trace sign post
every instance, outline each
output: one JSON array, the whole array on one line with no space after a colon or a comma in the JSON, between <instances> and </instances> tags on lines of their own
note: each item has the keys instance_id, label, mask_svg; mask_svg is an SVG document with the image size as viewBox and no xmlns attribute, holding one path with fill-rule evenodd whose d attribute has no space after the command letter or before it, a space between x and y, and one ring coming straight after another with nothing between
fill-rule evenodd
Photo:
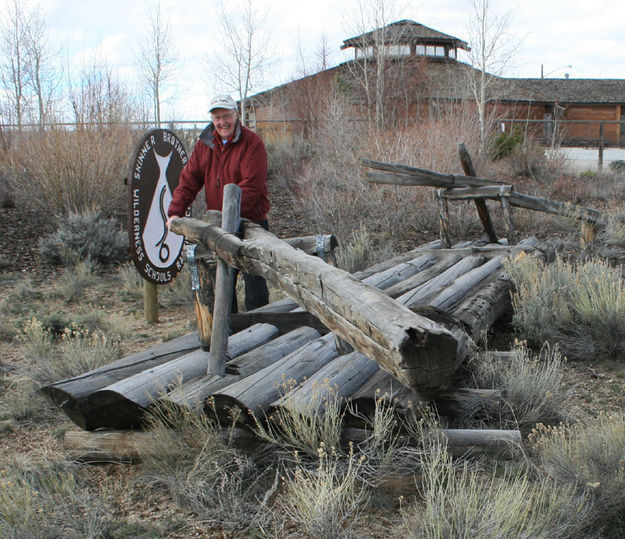
<instances>
[{"instance_id":1,"label":"sign post","mask_svg":"<svg viewBox=\"0 0 625 539\"><path fill-rule=\"evenodd\" d=\"M167 210L172 199L172 194L178 183L180 172L189 159L182 143L172 131L158 128L147 133L138 145L130 174L129 205L129 219L128 228L132 260L144 280L144 307L146 320L151 323L158 322L158 304L157 285L169 284L183 267L184 259L182 255L185 242L184 237L169 231L166 226L167 218Z\"/></svg>"}]
</instances>

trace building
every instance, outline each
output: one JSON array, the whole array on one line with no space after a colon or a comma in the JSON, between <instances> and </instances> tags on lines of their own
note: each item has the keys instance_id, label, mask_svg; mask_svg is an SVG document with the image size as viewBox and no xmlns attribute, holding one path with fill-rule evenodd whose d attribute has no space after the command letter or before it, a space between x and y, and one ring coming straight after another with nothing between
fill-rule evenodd
<instances>
[{"instance_id":1,"label":"building","mask_svg":"<svg viewBox=\"0 0 625 539\"><path fill-rule=\"evenodd\" d=\"M349 105L349 116L352 121L370 121L391 126L399 121L408 122L442 113L460 105L471 108L475 103L469 80L479 71L458 60L458 50L470 50L469 44L458 38L409 20L401 20L381 28L344 40L341 49L354 49L354 59L336 66L252 96L248 122L269 137L276 133L295 133L306 135L316 124L318 113L331 90L337 92ZM568 145L598 145L625 146L625 79L524 78L507 78L488 75L486 101L489 117L495 117L500 128L509 129L522 123L537 138L549 143L557 131L561 142Z\"/></svg>"}]
</instances>

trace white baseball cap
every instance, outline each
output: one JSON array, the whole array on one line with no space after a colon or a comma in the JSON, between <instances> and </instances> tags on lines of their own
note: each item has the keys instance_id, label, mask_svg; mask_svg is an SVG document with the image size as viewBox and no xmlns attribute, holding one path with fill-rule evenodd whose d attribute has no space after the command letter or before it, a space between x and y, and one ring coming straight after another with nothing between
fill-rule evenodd
<instances>
[{"instance_id":1,"label":"white baseball cap","mask_svg":"<svg viewBox=\"0 0 625 539\"><path fill-rule=\"evenodd\" d=\"M216 96L210 101L209 108L209 113L216 109L220 109L237 110L237 106L235 100L229 95L225 94Z\"/></svg>"}]
</instances>

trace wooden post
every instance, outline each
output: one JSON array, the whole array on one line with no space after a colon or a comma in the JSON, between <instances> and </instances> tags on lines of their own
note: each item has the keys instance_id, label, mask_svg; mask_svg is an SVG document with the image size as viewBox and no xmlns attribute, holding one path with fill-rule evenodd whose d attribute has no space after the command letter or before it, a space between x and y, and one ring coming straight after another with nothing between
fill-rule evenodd
<instances>
[{"instance_id":1,"label":"wooden post","mask_svg":"<svg viewBox=\"0 0 625 539\"><path fill-rule=\"evenodd\" d=\"M213 322L213 329L211 337L210 354L208 365L208 374L221 376L225 375L225 369L230 320L235 280L235 269L228 266L226 262L220 258L217 263L215 290L215 302ZM222 223L222 229L229 233L237 233L240 225L241 189L235 184L227 184L224 188Z\"/></svg>"},{"instance_id":2,"label":"wooden post","mask_svg":"<svg viewBox=\"0 0 625 539\"><path fill-rule=\"evenodd\" d=\"M159 315L158 302L158 292L156 284L144 279L143 281L144 295L144 310L146 321L149 323L157 323Z\"/></svg>"},{"instance_id":3,"label":"wooden post","mask_svg":"<svg viewBox=\"0 0 625 539\"><path fill-rule=\"evenodd\" d=\"M599 137L598 160L598 170L600 173L603 169L604 151L604 142L605 144L604 135L604 124L605 123L601 122L599 128Z\"/></svg>"},{"instance_id":4,"label":"wooden post","mask_svg":"<svg viewBox=\"0 0 625 539\"><path fill-rule=\"evenodd\" d=\"M479 217L491 243L497 243L498 239L491 220L485 200L479 199L475 199L475 204ZM461 164L464 172L467 176L474 177L477 175L469 153L464 143L459 143L458 147Z\"/></svg>"},{"instance_id":5,"label":"wooden post","mask_svg":"<svg viewBox=\"0 0 625 539\"><path fill-rule=\"evenodd\" d=\"M502 212L506 229L506 234L508 241L509 245L514 245L516 242L516 237L511 217L511 210L509 201L511 194L511 188L506 189L504 188L510 186L501 186L500 189L500 199L502 208Z\"/></svg>"},{"instance_id":6,"label":"wooden post","mask_svg":"<svg viewBox=\"0 0 625 539\"><path fill-rule=\"evenodd\" d=\"M440 239L442 248L451 248L450 227L448 201L443 195L443 190L439 188L436 193L439 209Z\"/></svg>"},{"instance_id":7,"label":"wooden post","mask_svg":"<svg viewBox=\"0 0 625 539\"><path fill-rule=\"evenodd\" d=\"M198 329L198 337L200 341L202 349L206 351L210 350L213 320L212 311L215 301L215 286L216 260L210 260L198 254L206 250L199 246L195 246L195 254L193 264L196 266L190 271L197 271L197 289L194 296L194 304Z\"/></svg>"}]
</instances>

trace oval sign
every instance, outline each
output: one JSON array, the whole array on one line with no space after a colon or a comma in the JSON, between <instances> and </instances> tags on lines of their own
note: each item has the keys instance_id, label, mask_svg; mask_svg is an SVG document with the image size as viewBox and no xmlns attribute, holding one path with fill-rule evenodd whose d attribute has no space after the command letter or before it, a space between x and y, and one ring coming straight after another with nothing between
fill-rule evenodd
<instances>
[{"instance_id":1,"label":"oval sign","mask_svg":"<svg viewBox=\"0 0 625 539\"><path fill-rule=\"evenodd\" d=\"M172 199L172 193L178 184L180 172L189 159L182 143L174 133L168 130L156 129L147 133L138 146L132 166L130 186L129 236L131 256L140 274L147 280L156 284L168 284L183 267L184 261L182 254L185 243L184 237L169 231L166 226L167 210Z\"/></svg>"}]
</instances>

